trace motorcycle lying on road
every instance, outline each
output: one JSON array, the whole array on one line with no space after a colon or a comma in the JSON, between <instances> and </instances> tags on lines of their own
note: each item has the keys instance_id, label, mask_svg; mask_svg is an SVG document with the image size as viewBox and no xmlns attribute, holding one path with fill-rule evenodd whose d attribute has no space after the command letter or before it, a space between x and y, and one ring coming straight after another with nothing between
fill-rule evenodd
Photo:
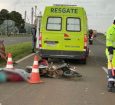
<instances>
[{"instance_id":1,"label":"motorcycle lying on road","mask_svg":"<svg viewBox=\"0 0 115 105\"><path fill-rule=\"evenodd\" d=\"M55 65L52 61L47 69L44 70L48 71L46 73L48 77L58 78L63 77L69 77L67 78L71 77L69 78L74 77L82 77L82 75L81 74L77 72L75 66L74 68L70 67L70 65L66 63L62 63L61 65ZM42 70L41 71L42 73Z\"/></svg>"},{"instance_id":2,"label":"motorcycle lying on road","mask_svg":"<svg viewBox=\"0 0 115 105\"><path fill-rule=\"evenodd\" d=\"M59 65L55 64L53 63L55 62L51 62L51 63L47 65L43 65L46 63L42 64L42 63L43 62L39 63L39 71L41 76L53 78L68 77L68 78L71 77L69 78L74 77L82 77L82 75L81 74L77 72L75 67L69 67L71 66L67 63L63 63ZM32 67L31 66L27 66L26 68L27 72L31 73L32 69Z\"/></svg>"}]
</instances>

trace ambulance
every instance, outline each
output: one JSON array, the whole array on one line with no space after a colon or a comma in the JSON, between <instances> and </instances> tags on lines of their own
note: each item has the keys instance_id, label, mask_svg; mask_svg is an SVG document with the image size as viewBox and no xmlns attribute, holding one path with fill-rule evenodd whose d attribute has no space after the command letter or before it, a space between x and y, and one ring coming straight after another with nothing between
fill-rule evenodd
<instances>
[{"instance_id":1,"label":"ambulance","mask_svg":"<svg viewBox=\"0 0 115 105\"><path fill-rule=\"evenodd\" d=\"M84 64L86 63L86 60L89 53L89 49L87 43L88 26L87 23L87 16L85 11L83 7L79 7L74 5L54 5L52 6L47 6L42 17L41 23L40 32L38 39L38 44L40 56L44 58L54 58L73 59L81 59Z\"/></svg>"}]
</instances>

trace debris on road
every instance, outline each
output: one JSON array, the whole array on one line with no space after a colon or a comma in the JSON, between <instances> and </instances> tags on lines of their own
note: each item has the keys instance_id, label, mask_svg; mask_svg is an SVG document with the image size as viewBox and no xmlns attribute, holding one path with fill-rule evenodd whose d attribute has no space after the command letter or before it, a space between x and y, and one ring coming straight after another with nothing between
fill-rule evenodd
<instances>
[{"instance_id":1,"label":"debris on road","mask_svg":"<svg viewBox=\"0 0 115 105\"><path fill-rule=\"evenodd\" d=\"M7 77L5 73L2 71L0 71L0 83L6 82L7 81Z\"/></svg>"},{"instance_id":2,"label":"debris on road","mask_svg":"<svg viewBox=\"0 0 115 105\"><path fill-rule=\"evenodd\" d=\"M8 53L8 58L7 63L5 68L0 68L0 82L4 82L8 81L12 82L23 81L27 81L30 76L30 74L26 72L26 71L22 69L18 69L13 67L12 54L10 53Z\"/></svg>"},{"instance_id":3,"label":"debris on road","mask_svg":"<svg viewBox=\"0 0 115 105\"><path fill-rule=\"evenodd\" d=\"M40 75L45 77L56 78L60 78L65 77L69 78L78 77L82 77L82 75L81 74L77 72L75 66L74 68L70 67L70 65L66 63L60 64L62 65L56 66L52 61L49 65L48 62L49 61L45 60L44 59L42 63L42 59L39 63L40 66L39 67ZM26 69L26 71L30 73L32 70L32 66L27 66ZM43 64L44 61L48 63L45 63Z\"/></svg>"},{"instance_id":4,"label":"debris on road","mask_svg":"<svg viewBox=\"0 0 115 105\"><path fill-rule=\"evenodd\" d=\"M9 81L13 82L24 81L31 83L40 83L44 81L41 81L40 76L52 78L70 78L68 79L72 78L81 77L83 76L81 74L77 72L75 66L74 68L70 67L70 65L64 62L63 61L61 65L57 64L53 63L55 62L48 63L48 60L44 59L38 60L38 56L36 55L35 54L34 59L33 66L27 66L25 70L24 69L20 69L16 68L13 66L12 55L11 53L8 53L8 60L5 68L1 68L0 71L0 82L4 82Z\"/></svg>"},{"instance_id":5,"label":"debris on road","mask_svg":"<svg viewBox=\"0 0 115 105\"><path fill-rule=\"evenodd\" d=\"M22 69L18 69L10 70L5 68L1 68L0 71L0 82L7 82L5 81L13 82L26 81L27 81L30 76L30 74L26 72L26 71ZM2 76L1 77L1 75L2 75Z\"/></svg>"}]
</instances>

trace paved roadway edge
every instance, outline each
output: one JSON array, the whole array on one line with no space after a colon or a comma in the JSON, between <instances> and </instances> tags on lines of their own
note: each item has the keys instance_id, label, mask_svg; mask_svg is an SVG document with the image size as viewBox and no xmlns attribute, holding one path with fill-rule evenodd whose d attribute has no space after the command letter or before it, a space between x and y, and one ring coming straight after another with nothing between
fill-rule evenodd
<instances>
[{"instance_id":1,"label":"paved roadway edge","mask_svg":"<svg viewBox=\"0 0 115 105\"><path fill-rule=\"evenodd\" d=\"M106 72L104 73L108 74L108 69L106 67L102 67L102 69Z\"/></svg>"},{"instance_id":2,"label":"paved roadway edge","mask_svg":"<svg viewBox=\"0 0 115 105\"><path fill-rule=\"evenodd\" d=\"M16 63L19 63L28 58L36 54L34 53L31 54L26 56L16 61Z\"/></svg>"}]
</instances>

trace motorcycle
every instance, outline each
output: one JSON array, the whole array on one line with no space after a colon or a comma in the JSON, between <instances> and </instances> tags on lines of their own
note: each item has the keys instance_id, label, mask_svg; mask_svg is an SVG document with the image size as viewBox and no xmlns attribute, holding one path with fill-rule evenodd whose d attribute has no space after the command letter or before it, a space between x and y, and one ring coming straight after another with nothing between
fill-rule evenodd
<instances>
[{"instance_id":1,"label":"motorcycle","mask_svg":"<svg viewBox=\"0 0 115 105\"><path fill-rule=\"evenodd\" d=\"M58 65L55 65L52 61L49 65L45 65L41 62L39 65L39 68L40 76L48 77L53 78L68 77L82 77L82 75L76 71L76 68L74 68L70 67L70 65L66 63L61 63L63 64L56 66ZM32 69L32 66L27 66L26 68L27 72L31 73Z\"/></svg>"},{"instance_id":2,"label":"motorcycle","mask_svg":"<svg viewBox=\"0 0 115 105\"><path fill-rule=\"evenodd\" d=\"M89 44L92 45L93 43L93 36L91 36L93 35L89 36Z\"/></svg>"}]
</instances>

